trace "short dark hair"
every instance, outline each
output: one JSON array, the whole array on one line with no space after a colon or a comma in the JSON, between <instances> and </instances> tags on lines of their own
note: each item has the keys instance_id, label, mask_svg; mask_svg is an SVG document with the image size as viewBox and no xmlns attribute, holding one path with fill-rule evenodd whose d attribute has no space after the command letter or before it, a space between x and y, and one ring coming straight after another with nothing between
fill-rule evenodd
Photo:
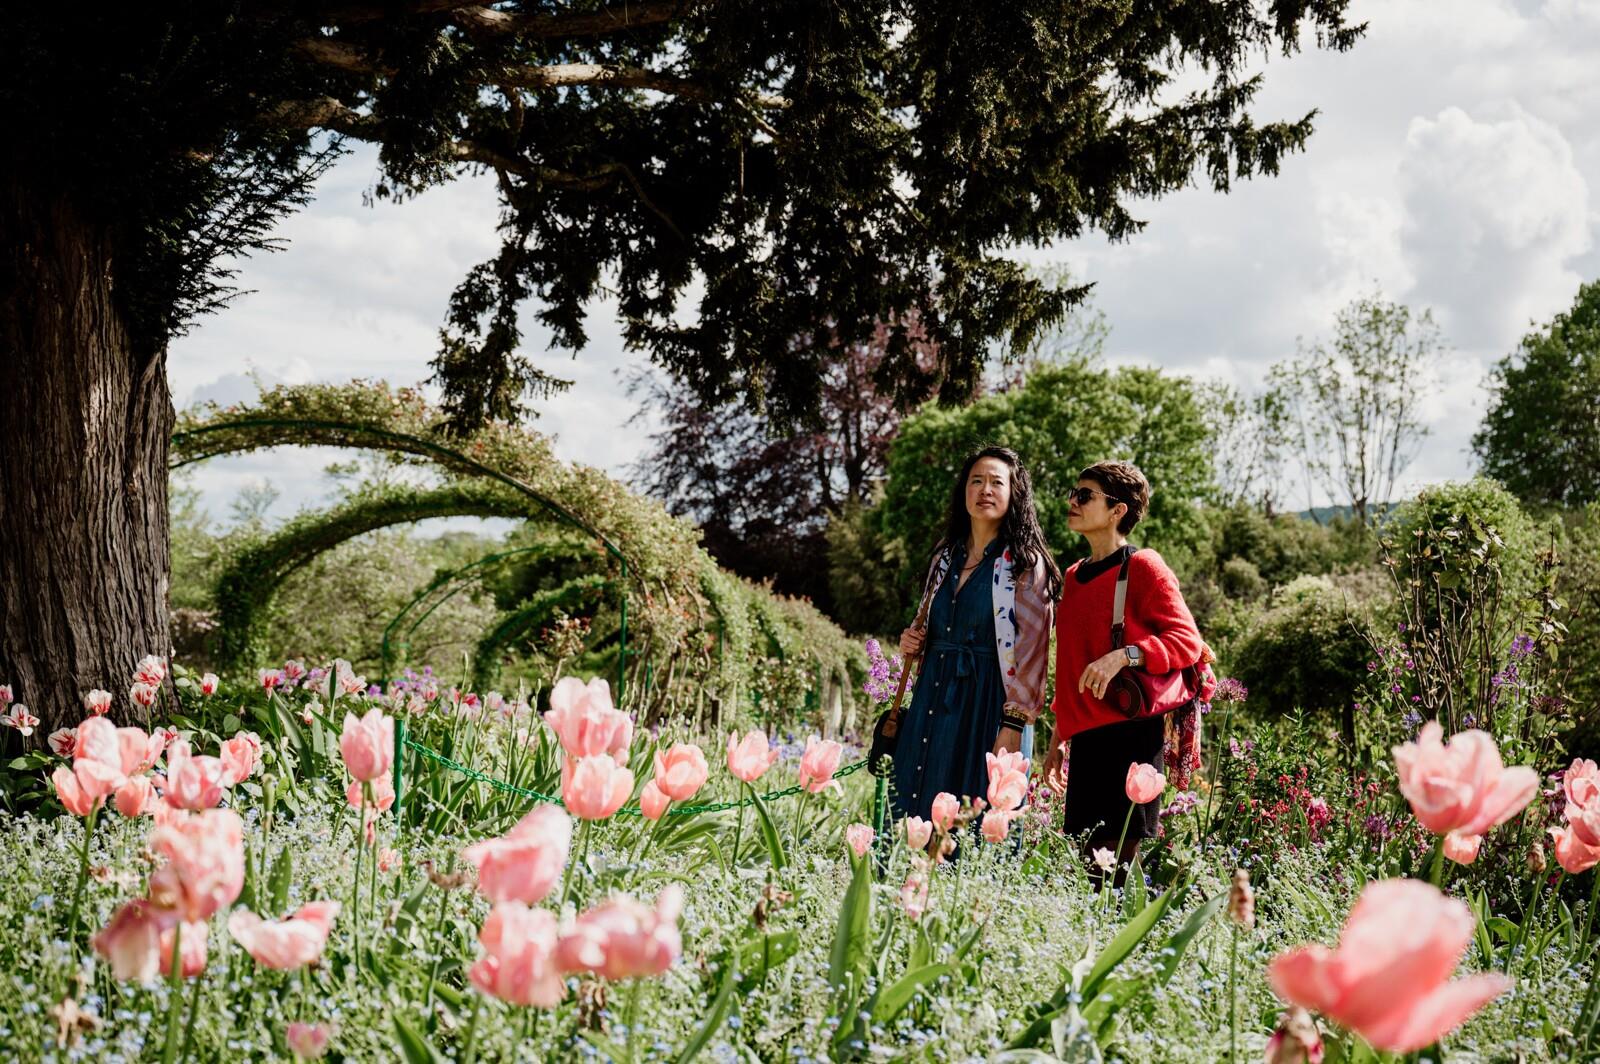
<instances>
[{"instance_id":1,"label":"short dark hair","mask_svg":"<svg viewBox=\"0 0 1600 1064\"><path fill-rule=\"evenodd\" d=\"M1105 461L1091 465L1080 472L1077 479L1094 481L1112 499L1127 506L1127 510L1118 523L1118 531L1126 536L1147 513L1151 491L1149 482L1141 471L1131 463L1120 461Z\"/></svg>"}]
</instances>

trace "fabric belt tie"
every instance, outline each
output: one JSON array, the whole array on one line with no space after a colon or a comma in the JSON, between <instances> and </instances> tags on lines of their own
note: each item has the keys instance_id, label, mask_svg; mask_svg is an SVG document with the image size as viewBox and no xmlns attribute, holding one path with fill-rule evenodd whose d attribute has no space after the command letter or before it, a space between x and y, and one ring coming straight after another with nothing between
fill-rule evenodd
<instances>
[{"instance_id":1,"label":"fabric belt tie","mask_svg":"<svg viewBox=\"0 0 1600 1064\"><path fill-rule=\"evenodd\" d=\"M929 645L929 650L944 653L955 654L954 677L959 680L973 675L977 666L977 656L986 649L988 657L997 659L998 655L992 645L985 647L975 647L969 644L942 640L933 640ZM947 682L940 702L946 710L955 710L956 684Z\"/></svg>"}]
</instances>

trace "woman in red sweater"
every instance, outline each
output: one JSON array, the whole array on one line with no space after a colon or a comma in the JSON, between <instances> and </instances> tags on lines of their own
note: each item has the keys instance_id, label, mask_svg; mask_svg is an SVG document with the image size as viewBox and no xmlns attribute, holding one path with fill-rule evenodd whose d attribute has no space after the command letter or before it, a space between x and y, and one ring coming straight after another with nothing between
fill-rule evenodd
<instances>
[{"instance_id":1,"label":"woman in red sweater","mask_svg":"<svg viewBox=\"0 0 1600 1064\"><path fill-rule=\"evenodd\" d=\"M1102 462L1083 470L1070 497L1068 526L1086 538L1091 555L1067 569L1055 617L1057 646L1053 736L1045 764L1045 780L1058 780L1065 761L1065 831L1070 834L1088 833L1087 853L1097 849L1115 850L1126 820L1128 826L1118 861L1117 883L1144 838L1157 833L1160 798L1132 807L1124 786L1131 763L1140 762L1162 769L1165 721L1159 716L1129 720L1103 700L1110 682L1124 667L1163 673L1200 663L1203 643L1171 570L1154 550L1133 548L1126 537L1148 510L1149 482L1135 466L1125 462ZM1129 569L1123 648L1113 650L1111 634L1115 586L1125 558Z\"/></svg>"}]
</instances>

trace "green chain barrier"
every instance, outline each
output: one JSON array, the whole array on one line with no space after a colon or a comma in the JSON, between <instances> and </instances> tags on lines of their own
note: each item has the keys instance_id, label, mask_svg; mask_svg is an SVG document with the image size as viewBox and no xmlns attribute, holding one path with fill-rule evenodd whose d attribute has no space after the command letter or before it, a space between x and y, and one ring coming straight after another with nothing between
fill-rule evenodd
<instances>
[{"instance_id":1,"label":"green chain barrier","mask_svg":"<svg viewBox=\"0 0 1600 1064\"><path fill-rule=\"evenodd\" d=\"M397 721L396 741L423 757L503 792L534 800L565 806L560 797L522 788L494 778L480 771L456 762L424 745L404 738ZM666 816L689 816L738 808L755 804L756 797L741 800L669 807ZM800 784L759 796L760 801L770 801L800 793L804 789ZM866 767L868 761L862 760L838 768L833 778L849 775ZM620 815L643 816L638 806L623 806L616 812ZM396 787L398 804L398 766L400 758L396 756Z\"/></svg>"}]
</instances>

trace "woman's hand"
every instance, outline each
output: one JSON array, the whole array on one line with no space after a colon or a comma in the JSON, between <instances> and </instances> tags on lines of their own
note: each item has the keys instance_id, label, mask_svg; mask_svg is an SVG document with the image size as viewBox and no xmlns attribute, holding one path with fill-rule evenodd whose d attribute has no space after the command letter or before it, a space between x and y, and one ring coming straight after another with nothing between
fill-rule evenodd
<instances>
[{"instance_id":1,"label":"woman's hand","mask_svg":"<svg viewBox=\"0 0 1600 1064\"><path fill-rule=\"evenodd\" d=\"M992 751L995 755L1019 751L1022 737L1021 732L1011 727L1003 726L999 730Z\"/></svg>"},{"instance_id":2,"label":"woman's hand","mask_svg":"<svg viewBox=\"0 0 1600 1064\"><path fill-rule=\"evenodd\" d=\"M1103 699L1111 681L1127 664L1127 658L1123 650L1117 649L1103 656L1087 666L1079 680L1078 689L1080 693L1087 690L1097 699Z\"/></svg>"},{"instance_id":3,"label":"woman's hand","mask_svg":"<svg viewBox=\"0 0 1600 1064\"><path fill-rule=\"evenodd\" d=\"M1059 796L1065 794L1066 782L1063 771L1066 752L1065 742L1052 745L1045 759L1042 776L1043 783L1054 793Z\"/></svg>"},{"instance_id":4,"label":"woman's hand","mask_svg":"<svg viewBox=\"0 0 1600 1064\"><path fill-rule=\"evenodd\" d=\"M908 627L902 633L900 638L899 647L902 655L908 659L919 655L924 642L925 634L923 630L913 627Z\"/></svg>"}]
</instances>

